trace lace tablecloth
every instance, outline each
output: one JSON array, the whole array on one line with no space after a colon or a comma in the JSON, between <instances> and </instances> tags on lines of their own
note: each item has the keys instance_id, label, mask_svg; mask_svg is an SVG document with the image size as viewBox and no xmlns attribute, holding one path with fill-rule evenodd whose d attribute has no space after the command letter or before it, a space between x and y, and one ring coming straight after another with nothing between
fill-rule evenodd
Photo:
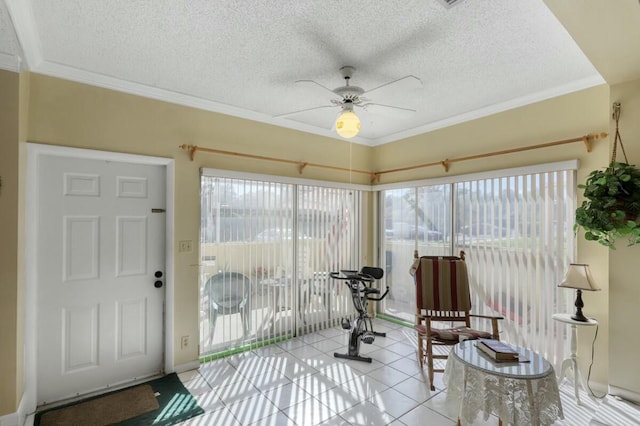
<instances>
[{"instance_id":1,"label":"lace tablecloth","mask_svg":"<svg viewBox=\"0 0 640 426\"><path fill-rule=\"evenodd\" d=\"M447 387L447 399L450 403L455 402L460 404L458 416L462 424L473 423L479 413L483 412L486 421L492 412L501 419L503 424L520 425L552 425L555 420L564 418L556 379L553 368L543 357L532 351L518 348L521 356L527 358L530 362L518 362L498 363L493 361L476 347L474 341L465 341L455 346L448 358L444 374L444 382Z\"/></svg>"}]
</instances>

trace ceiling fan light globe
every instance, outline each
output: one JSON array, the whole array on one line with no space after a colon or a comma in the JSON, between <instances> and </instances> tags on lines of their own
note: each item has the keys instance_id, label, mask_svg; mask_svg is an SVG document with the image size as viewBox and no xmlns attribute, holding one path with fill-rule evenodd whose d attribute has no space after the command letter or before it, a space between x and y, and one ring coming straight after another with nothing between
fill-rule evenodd
<instances>
[{"instance_id":1,"label":"ceiling fan light globe","mask_svg":"<svg viewBox=\"0 0 640 426\"><path fill-rule=\"evenodd\" d=\"M338 117L335 124L336 131L338 135L344 138L351 138L355 136L359 133L361 126L360 121L356 114L352 111L343 111Z\"/></svg>"}]
</instances>

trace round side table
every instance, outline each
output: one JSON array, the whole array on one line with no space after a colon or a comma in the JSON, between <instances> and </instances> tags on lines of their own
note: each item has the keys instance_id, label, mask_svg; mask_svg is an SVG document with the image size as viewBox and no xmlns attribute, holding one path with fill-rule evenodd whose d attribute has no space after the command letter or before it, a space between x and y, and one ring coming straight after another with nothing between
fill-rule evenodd
<instances>
[{"instance_id":1,"label":"round side table","mask_svg":"<svg viewBox=\"0 0 640 426\"><path fill-rule=\"evenodd\" d=\"M562 313L552 314L552 318L556 321L568 324L571 326L571 333L570 348L571 352L569 357L562 362L561 371L558 380L558 384L561 384L566 374L568 369L572 369L574 377L574 390L577 403L580 404L579 389L581 385L589 395L589 390L578 367L577 360L577 326L598 326L598 321L594 319L589 319L585 322L581 321L577 321L571 318L571 314Z\"/></svg>"},{"instance_id":2,"label":"round side table","mask_svg":"<svg viewBox=\"0 0 640 426\"><path fill-rule=\"evenodd\" d=\"M478 414L483 411L485 422L491 413L499 418L498 424L543 426L555 424L557 419L564 419L557 381L553 367L543 356L525 348L513 347L528 362L496 362L476 347L477 341L466 340L454 346L447 360L443 380L447 387L447 401L459 403L457 425L474 423Z\"/></svg>"}]
</instances>

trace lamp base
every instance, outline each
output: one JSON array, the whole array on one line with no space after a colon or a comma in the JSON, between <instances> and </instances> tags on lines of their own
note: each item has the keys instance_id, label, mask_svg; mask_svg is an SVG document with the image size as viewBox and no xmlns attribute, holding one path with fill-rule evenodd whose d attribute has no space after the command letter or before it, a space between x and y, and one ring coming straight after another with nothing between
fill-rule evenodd
<instances>
[{"instance_id":1,"label":"lamp base","mask_svg":"<svg viewBox=\"0 0 640 426\"><path fill-rule=\"evenodd\" d=\"M584 304L582 300L582 293L581 289L577 289L577 294L575 303L576 311L574 315L571 318L576 321L583 322L588 322L588 318L584 316L582 312L582 308L584 307Z\"/></svg>"}]
</instances>

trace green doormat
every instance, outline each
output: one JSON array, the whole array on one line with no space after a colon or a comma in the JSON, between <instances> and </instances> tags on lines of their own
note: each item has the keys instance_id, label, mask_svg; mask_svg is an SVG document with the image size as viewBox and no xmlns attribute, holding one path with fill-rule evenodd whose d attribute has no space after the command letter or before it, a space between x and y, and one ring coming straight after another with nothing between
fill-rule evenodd
<instances>
[{"instance_id":1,"label":"green doormat","mask_svg":"<svg viewBox=\"0 0 640 426\"><path fill-rule=\"evenodd\" d=\"M129 426L158 425L166 426L175 424L203 413L204 411L185 387L176 374L172 373L164 377L135 386L90 398L71 404L36 413L34 426L93 425L125 425Z\"/></svg>"}]
</instances>

